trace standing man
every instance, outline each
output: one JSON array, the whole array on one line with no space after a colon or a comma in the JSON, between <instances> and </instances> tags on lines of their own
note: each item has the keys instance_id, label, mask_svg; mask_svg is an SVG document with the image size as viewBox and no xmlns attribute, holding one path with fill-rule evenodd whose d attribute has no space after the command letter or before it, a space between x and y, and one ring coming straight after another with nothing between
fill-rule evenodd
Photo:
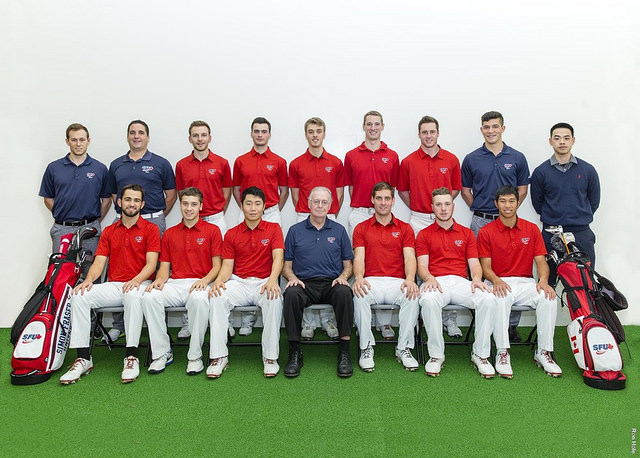
<instances>
[{"instance_id":1,"label":"standing man","mask_svg":"<svg viewBox=\"0 0 640 458\"><path fill-rule=\"evenodd\" d=\"M323 144L326 133L326 126L323 120L317 117L312 117L306 121L304 126L308 147L305 153L292 161L289 168L289 185L293 204L297 213L297 223L306 220L310 214L309 198L311 190L315 187L320 186L326 187L331 193L332 197L335 196L328 211L327 217L335 221L343 203L344 191L343 165L340 159L330 154L324 149ZM320 324L330 338L337 338L339 334L333 313L329 310L321 310L320 315ZM315 327L313 311L305 308L303 313L301 334L303 339L312 339Z\"/></svg>"},{"instance_id":2,"label":"standing man","mask_svg":"<svg viewBox=\"0 0 640 458\"><path fill-rule=\"evenodd\" d=\"M171 164L165 159L147 150L149 142L149 127L144 121L135 120L129 123L127 130L127 139L130 150L124 155L111 162L109 169L108 189L112 196L115 206L116 213L120 214L121 210L117 202L123 188L130 184L138 184L144 188L146 197L144 212L141 217L158 226L161 236L166 228L165 217L171 210L176 200L175 177ZM112 328L108 333L112 341L117 340L124 331L124 327L122 314L114 314Z\"/></svg>"},{"instance_id":3,"label":"standing man","mask_svg":"<svg viewBox=\"0 0 640 458\"><path fill-rule=\"evenodd\" d=\"M303 359L300 344L303 309L315 303L330 302L337 317L340 339L337 373L339 377L350 377L353 372L350 354L350 337L353 324L353 294L348 282L353 270L353 254L347 232L343 226L327 217L328 212L332 205L332 193L327 187L314 187L308 195L308 205L311 213L307 219L292 226L287 235L285 242L285 258L283 275L288 282L284 294L284 315L289 344L289 360L284 370L286 377L297 377L303 364Z\"/></svg>"},{"instance_id":4,"label":"standing man","mask_svg":"<svg viewBox=\"0 0 640 458\"><path fill-rule=\"evenodd\" d=\"M219 378L228 365L227 330L230 311L236 306L247 305L256 305L261 308L264 327L262 337L263 372L265 377L275 377L279 371L278 365L280 328L283 305L278 279L283 267L284 245L282 231L279 225L262 220L265 198L264 192L256 187L249 187L242 191L242 208L245 220L227 232L222 247L222 267L209 292L211 314L210 363L206 372L208 378Z\"/></svg>"},{"instance_id":5,"label":"standing man","mask_svg":"<svg viewBox=\"0 0 640 458\"><path fill-rule=\"evenodd\" d=\"M414 330L419 310L418 300L419 290L415 282L416 268L415 245L415 237L411 226L393 216L392 208L395 201L393 188L389 183L380 182L373 187L371 200L376 211L372 217L356 226L353 236L354 258L354 312L356 325L358 329L360 354L359 365L366 372L374 371L374 349L375 341L371 328L371 304L394 304L400 306L398 343L395 352L396 359L409 371L415 371L419 365L410 352L414 345Z\"/></svg>"},{"instance_id":6,"label":"standing man","mask_svg":"<svg viewBox=\"0 0 640 458\"><path fill-rule=\"evenodd\" d=\"M416 235L423 229L434 223L435 218L432 206L432 193L434 189L445 187L450 191L453 201L457 197L462 186L461 181L460 163L457 157L448 151L441 148L438 143L439 133L439 122L431 116L423 116L418 124L418 134L421 144L419 148L401 161L398 185L398 194L405 204L411 211L410 223ZM451 337L461 337L462 333L457 325L457 311L443 312L443 327Z\"/></svg>"},{"instance_id":7,"label":"standing man","mask_svg":"<svg viewBox=\"0 0 640 458\"><path fill-rule=\"evenodd\" d=\"M162 249L160 257L160 267L153 283L148 286L142 300L142 305L148 326L153 361L149 367L148 372L154 374L162 372L168 364L174 362L165 319L165 307L179 307L186 306L188 313L189 330L191 339L188 355L187 375L194 375L203 371L202 348L209 319L209 308L208 289L220 270L222 237L218 226L201 221L199 212L203 205L203 193L193 186L179 191L180 209L183 217L181 222L166 231L162 238Z\"/></svg>"},{"instance_id":8,"label":"standing man","mask_svg":"<svg viewBox=\"0 0 640 458\"><path fill-rule=\"evenodd\" d=\"M575 140L573 127L567 123L559 123L551 127L549 142L554 151L552 157L537 167L531 177L531 196L533 205L543 224L543 237L547 251L551 250L551 233L545 230L554 226L562 226L564 231L573 233L577 247L588 254L593 266L595 263L595 235L589 226L600 203L600 186L598 174L592 165L572 155L572 150ZM556 282L556 267L552 262L549 283L553 286Z\"/></svg>"},{"instance_id":9,"label":"standing man","mask_svg":"<svg viewBox=\"0 0 640 458\"><path fill-rule=\"evenodd\" d=\"M462 176L462 197L473 213L470 228L477 237L480 228L498 218L494 202L494 194L497 189L503 186L508 185L517 189L520 197L519 202L523 202L528 192L529 174L529 168L524 154L510 147L503 142L502 135L506 128L502 114L496 111L491 111L482 115L480 130L485 140L484 144L479 148L468 154L463 161L461 172ZM521 337L516 329L522 312L512 312L510 320L509 337L515 342L521 342Z\"/></svg>"},{"instance_id":10,"label":"standing man","mask_svg":"<svg viewBox=\"0 0 640 458\"><path fill-rule=\"evenodd\" d=\"M141 302L144 289L151 283L147 280L154 274L160 250L160 233L157 227L139 216L144 204L145 193L140 185L132 184L124 187L117 203L123 214L119 220L105 229L100 239L94 262L89 271L85 280L75 288L71 304L72 329L70 339L70 348L77 348L77 357L70 369L60 378L60 382L65 385L74 383L82 376L92 371L93 365L90 349L91 309L124 305L124 321L126 332L126 354L121 379L122 383L128 383L136 380L139 374L139 363L137 352L143 321L143 312ZM94 281L100 277L108 259L109 259L108 272L109 282L94 285Z\"/></svg>"},{"instance_id":11,"label":"standing man","mask_svg":"<svg viewBox=\"0 0 640 458\"><path fill-rule=\"evenodd\" d=\"M504 186L497 190L495 196L495 204L499 212L499 218L481 229L478 238L478 249L484 276L492 286L494 295L498 298L498 308L504 308L504 317L510 310L512 305L531 305L536 311L538 338L538 347L534 356L534 362L552 377L559 377L562 373L553 356L553 341L557 312L556 294L553 288L548 284L549 268L545 258L547 254L540 231L536 225L518 217L519 196L518 190L511 186ZM496 341L497 350L496 365L510 365L510 358L506 344ZM532 266L535 261L538 282L533 277ZM507 330L508 323L505 318L502 329Z\"/></svg>"},{"instance_id":12,"label":"standing man","mask_svg":"<svg viewBox=\"0 0 640 458\"><path fill-rule=\"evenodd\" d=\"M194 146L191 154L177 162L175 175L176 179L176 187L178 191L191 187L199 189L203 193L201 217L204 221L217 225L223 236L227 229L227 225L224 217L230 200L232 188L231 172L228 160L214 153L208 148L211 141L211 128L205 121L193 121L189 127L189 142ZM183 314L183 326L178 333L178 339L188 339L190 335L188 325L187 314Z\"/></svg>"},{"instance_id":13,"label":"standing man","mask_svg":"<svg viewBox=\"0 0 640 458\"><path fill-rule=\"evenodd\" d=\"M354 228L360 223L372 217L374 210L371 198L371 192L375 184L384 181L394 187L398 184L399 160L397 153L387 147L386 143L381 141L381 135L384 128L383 116L378 111L369 111L363 117L363 129L365 133L365 141L359 146L346 154L344 171L345 175L345 185L349 185L349 192L351 200L351 212L349 216L349 236L353 236ZM377 311L376 316L376 327L381 331L383 338L392 339L395 335L391 325L392 311Z\"/></svg>"},{"instance_id":14,"label":"standing man","mask_svg":"<svg viewBox=\"0 0 640 458\"><path fill-rule=\"evenodd\" d=\"M94 227L100 235L101 231L100 223L108 211L111 203L110 195L107 189L107 169L105 165L89 156L87 151L90 143L88 128L75 122L66 129L66 143L70 150L66 156L49 164L46 169L42 179L39 195L43 197L45 206L52 212L54 222L49 233L52 239L52 252L58 252L61 237L84 227ZM85 247L95 253L98 243L98 237L94 237L83 243Z\"/></svg>"},{"instance_id":15,"label":"standing man","mask_svg":"<svg viewBox=\"0 0 640 458\"><path fill-rule=\"evenodd\" d=\"M416 251L418 263L418 274L422 280L420 304L428 338L428 350L430 358L425 367L425 374L434 377L439 375L445 360L445 347L442 335L442 308L449 304L461 305L475 310L476 316L475 335L471 357L472 362L483 377L491 378L496 374L489 360L491 350L491 333L500 347L508 346L508 337L503 325L508 315L504 308L500 309L504 315L497 319L496 300L488 286L482 282L482 268L479 261L475 236L469 229L460 225L453 219L454 203L450 190L442 186L432 192L432 200L436 223L420 231L416 239ZM498 373L511 378L511 369L505 365L497 365ZM471 282L468 278L468 268L471 275Z\"/></svg>"}]
</instances>

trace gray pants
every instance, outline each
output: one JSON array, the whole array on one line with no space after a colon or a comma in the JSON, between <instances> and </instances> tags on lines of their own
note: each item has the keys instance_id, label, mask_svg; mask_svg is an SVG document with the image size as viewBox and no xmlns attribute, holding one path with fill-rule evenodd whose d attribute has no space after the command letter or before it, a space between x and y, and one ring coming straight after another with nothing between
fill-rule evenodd
<instances>
[{"instance_id":1,"label":"gray pants","mask_svg":"<svg viewBox=\"0 0 640 458\"><path fill-rule=\"evenodd\" d=\"M52 253L58 252L61 238L70 233L74 233L79 229L90 227L96 228L98 232L96 236L87 240L83 243L83 247L91 251L94 255L97 248L99 237L101 233L101 226L99 220L94 220L96 221L83 226L66 226L54 223L50 230L50 234L52 241Z\"/></svg>"}]
</instances>

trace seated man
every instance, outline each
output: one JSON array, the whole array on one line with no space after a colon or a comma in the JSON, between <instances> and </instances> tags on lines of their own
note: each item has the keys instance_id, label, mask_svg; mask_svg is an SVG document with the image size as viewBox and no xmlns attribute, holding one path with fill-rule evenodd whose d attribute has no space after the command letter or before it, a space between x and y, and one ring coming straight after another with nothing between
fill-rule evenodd
<instances>
[{"instance_id":1,"label":"seated man","mask_svg":"<svg viewBox=\"0 0 640 458\"><path fill-rule=\"evenodd\" d=\"M289 360L284 371L286 377L297 377L303 364L300 342L302 328L303 310L313 303L329 302L334 308L340 336L337 373L341 377L349 377L353 374L349 345L353 322L353 294L348 282L353 270L352 262L353 254L346 230L342 225L327 218L328 211L332 204L332 196L330 190L324 187L316 187L311 190L308 199L310 215L307 219L292 226L287 235L285 243L285 259L283 274L288 281L284 294L284 315L289 344Z\"/></svg>"},{"instance_id":2,"label":"seated man","mask_svg":"<svg viewBox=\"0 0 640 458\"><path fill-rule=\"evenodd\" d=\"M140 185L132 184L124 187L117 204L122 210L121 219L103 230L98 246L94 262L89 271L85 280L75 288L71 304L72 324L70 348L77 348L77 357L70 369L60 378L60 382L65 385L74 383L82 376L92 371L93 365L90 349L91 309L95 308L124 306L124 322L126 333L126 354L121 379L122 383L128 383L136 380L139 374L139 363L137 352L143 321L143 313L141 299L144 289L150 283L148 279L154 274L160 250L160 233L157 226L140 217L140 212L144 205L144 190ZM108 274L109 282L94 285L93 282L100 277L109 258Z\"/></svg>"},{"instance_id":3,"label":"seated man","mask_svg":"<svg viewBox=\"0 0 640 458\"><path fill-rule=\"evenodd\" d=\"M243 190L241 198L244 221L227 232L222 247L222 266L209 292L211 337L210 342L210 363L207 369L207 377L219 378L228 365L227 331L230 311L236 306L249 305L256 305L261 308L264 329L262 335L262 351L265 377L275 377L279 371L278 363L280 328L283 306L278 279L283 266L284 241L280 224L262 221L265 199L263 191L256 187L249 187Z\"/></svg>"},{"instance_id":4,"label":"seated man","mask_svg":"<svg viewBox=\"0 0 640 458\"><path fill-rule=\"evenodd\" d=\"M496 374L489 360L491 348L491 335L497 328L496 341L501 335L501 325L508 315L496 321L496 300L488 286L482 282L482 270L478 257L476 240L474 235L469 229L458 224L453 218L454 205L451 193L445 186L432 191L432 206L435 217L435 223L420 231L416 239L416 250L418 265L418 275L422 279L420 304L428 340L429 361L425 365L425 374L434 377L439 375L445 360L442 330L442 308L449 304L457 304L476 310L475 334L471 360L483 377L491 378ZM511 377L510 366L497 366L498 373L506 377ZM467 267L472 274L469 282ZM504 346L504 342L500 342L499 346Z\"/></svg>"},{"instance_id":5,"label":"seated man","mask_svg":"<svg viewBox=\"0 0 640 458\"><path fill-rule=\"evenodd\" d=\"M154 374L162 372L168 364L174 362L165 319L165 307L181 307L186 305L188 316L188 325L191 339L188 354L187 375L194 375L203 371L202 348L206 331L209 321L209 304L208 293L209 285L215 278L220 270L222 237L219 228L200 219L200 210L203 204L203 194L198 188L189 187L179 191L179 198L182 221L165 232L162 238L162 250L160 256L160 267L153 283L147 287L146 293L143 297L142 304L148 327L153 360L147 372Z\"/></svg>"},{"instance_id":6,"label":"seated man","mask_svg":"<svg viewBox=\"0 0 640 458\"><path fill-rule=\"evenodd\" d=\"M545 258L547 254L541 233L537 226L517 216L519 196L518 190L510 186L503 186L497 190L494 201L499 213L499 218L480 229L478 240L478 251L485 278L493 287L493 293L498 297L498 308L504 308L508 314L512 305L530 305L536 310L538 345L533 361L552 377L559 377L563 373L553 358L553 341L557 312L556 294L553 288L548 284L549 268ZM501 338L505 343L501 344L496 340L497 349L496 364L510 364L508 339ZM531 274L534 261L539 281L535 281ZM507 318L502 325L504 333L508 333L509 322Z\"/></svg>"},{"instance_id":7,"label":"seated man","mask_svg":"<svg viewBox=\"0 0 640 458\"><path fill-rule=\"evenodd\" d=\"M418 300L419 290L415 282L416 269L415 246L415 238L413 230L408 224L394 217L391 211L395 201L393 188L388 182L380 182L373 186L371 200L374 206L374 216L356 226L353 235L354 259L354 315L359 334L360 355L359 365L366 372L374 371L374 349L375 341L371 328L371 304L396 304L400 307L398 343L395 352L396 358L407 370L414 371L419 367L410 350L414 347L414 330L419 310Z\"/></svg>"}]
</instances>

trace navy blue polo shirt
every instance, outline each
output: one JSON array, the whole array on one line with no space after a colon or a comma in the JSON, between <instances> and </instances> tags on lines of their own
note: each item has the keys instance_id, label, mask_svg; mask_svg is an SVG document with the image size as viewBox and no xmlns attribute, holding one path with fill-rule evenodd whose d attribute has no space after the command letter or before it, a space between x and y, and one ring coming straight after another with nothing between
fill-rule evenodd
<instances>
[{"instance_id":1,"label":"navy blue polo shirt","mask_svg":"<svg viewBox=\"0 0 640 458\"><path fill-rule=\"evenodd\" d=\"M55 221L69 222L101 217L101 198L110 197L107 185L108 173L105 165L87 155L84 162L78 166L70 160L68 155L51 163L47 167L43 176L39 193L41 197L54 199L52 214Z\"/></svg>"},{"instance_id":2,"label":"navy blue polo shirt","mask_svg":"<svg viewBox=\"0 0 640 458\"><path fill-rule=\"evenodd\" d=\"M293 273L302 280L314 278L337 278L343 271L343 260L353 260L353 254L351 246L346 230L342 225L327 218L323 227L319 230L315 228L308 218L290 227L285 240L285 252L284 257L285 261L293 261Z\"/></svg>"},{"instance_id":3,"label":"navy blue polo shirt","mask_svg":"<svg viewBox=\"0 0 640 458\"><path fill-rule=\"evenodd\" d=\"M491 214L498 214L497 208L494 203L496 191L502 186L509 185L515 188L529 184L529 168L524 154L510 147L505 143L502 150L497 156L487 149L484 143L481 147L470 153L463 160L461 171L463 187L471 188L473 193L473 202L470 210Z\"/></svg>"},{"instance_id":4,"label":"navy blue polo shirt","mask_svg":"<svg viewBox=\"0 0 640 458\"><path fill-rule=\"evenodd\" d=\"M108 191L112 194L116 194L119 199L122 188L130 184L139 184L145 189L145 205L142 213L154 213L166 209L164 191L176 188L174 171L170 163L162 157L148 151L136 162L129 157L129 152L111 162L109 169ZM116 205L116 211L120 214L120 207Z\"/></svg>"}]
</instances>

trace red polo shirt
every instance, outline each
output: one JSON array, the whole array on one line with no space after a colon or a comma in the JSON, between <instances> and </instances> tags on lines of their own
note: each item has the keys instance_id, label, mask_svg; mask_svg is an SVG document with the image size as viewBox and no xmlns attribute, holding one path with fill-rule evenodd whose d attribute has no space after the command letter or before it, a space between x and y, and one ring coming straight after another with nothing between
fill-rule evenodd
<instances>
[{"instance_id":1,"label":"red polo shirt","mask_svg":"<svg viewBox=\"0 0 640 458\"><path fill-rule=\"evenodd\" d=\"M432 213L432 190L442 187L446 187L451 190L462 190L460 164L458 158L451 153L441 148L433 158L424 152L420 147L401 161L397 190L402 191L410 191L410 210L425 213Z\"/></svg>"},{"instance_id":2,"label":"red polo shirt","mask_svg":"<svg viewBox=\"0 0 640 458\"><path fill-rule=\"evenodd\" d=\"M371 200L371 192L374 185L379 182L384 181L395 187L398 181L399 165L399 159L396 152L388 148L386 144L382 141L380 148L374 152L368 149L363 142L360 146L348 152L345 157L344 168L345 186L353 186L351 198L351 207L373 207Z\"/></svg>"},{"instance_id":3,"label":"red polo shirt","mask_svg":"<svg viewBox=\"0 0 640 458\"><path fill-rule=\"evenodd\" d=\"M320 157L316 157L310 153L308 149L305 153L292 161L289 167L289 188L299 188L299 199L295 207L296 211L302 213L310 213L308 202L309 193L314 187L323 186L330 190L333 198L329 214L337 214L339 210L339 204L336 194L336 188L344 188L343 167L342 161L324 150Z\"/></svg>"},{"instance_id":4,"label":"red polo shirt","mask_svg":"<svg viewBox=\"0 0 640 458\"><path fill-rule=\"evenodd\" d=\"M374 276L383 276L399 278L405 278L403 247L415 248L415 238L413 230L410 225L394 217L390 223L384 226L377 221L374 215L369 219L357 225L354 230L353 237L353 248L365 247L365 277Z\"/></svg>"},{"instance_id":5,"label":"red polo shirt","mask_svg":"<svg viewBox=\"0 0 640 458\"><path fill-rule=\"evenodd\" d=\"M532 277L533 257L541 255L546 255L547 253L540 230L536 225L519 217L516 224L513 228L506 227L499 218L481 228L478 237L478 249L480 258L491 258L492 270L500 277Z\"/></svg>"},{"instance_id":6,"label":"red polo shirt","mask_svg":"<svg viewBox=\"0 0 640 458\"><path fill-rule=\"evenodd\" d=\"M263 154L257 153L253 147L251 151L239 157L235 161L233 171L233 186L240 186L240 192L249 187L255 186L261 189L265 194L266 199L265 208L269 208L279 203L279 186L287 186L287 165L285 160L271 151L269 148Z\"/></svg>"},{"instance_id":7,"label":"red polo shirt","mask_svg":"<svg viewBox=\"0 0 640 458\"><path fill-rule=\"evenodd\" d=\"M222 247L222 259L234 259L233 274L243 278L251 277L266 278L271 274L273 260L272 251L276 249L284 249L284 240L280 225L261 220L258 226L252 230L243 222L232 228L226 233Z\"/></svg>"},{"instance_id":8,"label":"red polo shirt","mask_svg":"<svg viewBox=\"0 0 640 458\"><path fill-rule=\"evenodd\" d=\"M209 273L212 267L212 258L221 255L222 236L220 230L217 226L199 220L191 229L181 222L165 231L162 238L162 250L159 258L160 262L171 262L171 278L175 279L192 278L203 278Z\"/></svg>"},{"instance_id":9,"label":"red polo shirt","mask_svg":"<svg viewBox=\"0 0 640 458\"><path fill-rule=\"evenodd\" d=\"M160 252L161 245L159 228L154 224L147 221L140 216L138 221L128 229L120 220L104 229L100 238L95 255L107 256L109 261L107 274L109 281L126 282L132 280L146 266L146 253L151 252Z\"/></svg>"},{"instance_id":10,"label":"red polo shirt","mask_svg":"<svg viewBox=\"0 0 640 458\"><path fill-rule=\"evenodd\" d=\"M203 206L200 216L208 216L224 211L225 200L222 190L223 187L232 187L231 172L229 164L227 160L209 151L209 155L201 161L196 158L193 153L177 162L176 167L176 188L179 191L188 187L197 187L203 194Z\"/></svg>"},{"instance_id":11,"label":"red polo shirt","mask_svg":"<svg viewBox=\"0 0 640 458\"><path fill-rule=\"evenodd\" d=\"M468 258L478 258L478 253L476 239L472 231L454 221L453 227L445 229L435 223L420 231L416 238L416 256L428 255L428 268L430 273L435 276L456 275L468 279Z\"/></svg>"}]
</instances>

